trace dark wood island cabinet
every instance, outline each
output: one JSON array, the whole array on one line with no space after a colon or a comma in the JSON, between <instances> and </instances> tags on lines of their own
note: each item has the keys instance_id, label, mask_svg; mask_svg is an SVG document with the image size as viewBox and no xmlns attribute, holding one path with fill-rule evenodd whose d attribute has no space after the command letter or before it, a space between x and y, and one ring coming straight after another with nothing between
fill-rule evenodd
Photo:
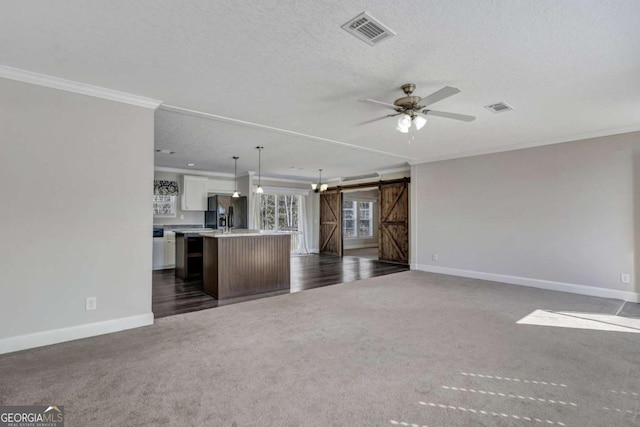
<instances>
[{"instance_id":1,"label":"dark wood island cabinet","mask_svg":"<svg viewBox=\"0 0 640 427\"><path fill-rule=\"evenodd\" d=\"M199 233L189 232L175 232L175 238L176 250L175 273L176 277L186 280L196 279L202 277L203 265L203 238Z\"/></svg>"},{"instance_id":2,"label":"dark wood island cabinet","mask_svg":"<svg viewBox=\"0 0 640 427\"><path fill-rule=\"evenodd\" d=\"M203 279L204 291L218 299L228 298L278 290L290 289L290 255L291 235L282 233L245 233L209 234L203 234Z\"/></svg>"}]
</instances>

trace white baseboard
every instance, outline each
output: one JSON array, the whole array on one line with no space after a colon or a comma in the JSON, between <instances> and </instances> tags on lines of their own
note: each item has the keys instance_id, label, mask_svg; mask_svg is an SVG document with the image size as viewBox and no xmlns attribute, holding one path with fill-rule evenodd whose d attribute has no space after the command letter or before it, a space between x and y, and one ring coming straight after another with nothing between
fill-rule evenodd
<instances>
[{"instance_id":1,"label":"white baseboard","mask_svg":"<svg viewBox=\"0 0 640 427\"><path fill-rule=\"evenodd\" d=\"M155 322L153 313L149 313L142 315L134 316L92 323L69 327L35 333L0 339L0 354L8 353L33 348L100 335L151 325Z\"/></svg>"},{"instance_id":2,"label":"white baseboard","mask_svg":"<svg viewBox=\"0 0 640 427\"><path fill-rule=\"evenodd\" d=\"M606 298L617 299L636 303L640 303L640 293L575 284L514 276L466 270L422 264L411 264L410 269L470 278L500 282L510 284L578 294Z\"/></svg>"}]
</instances>

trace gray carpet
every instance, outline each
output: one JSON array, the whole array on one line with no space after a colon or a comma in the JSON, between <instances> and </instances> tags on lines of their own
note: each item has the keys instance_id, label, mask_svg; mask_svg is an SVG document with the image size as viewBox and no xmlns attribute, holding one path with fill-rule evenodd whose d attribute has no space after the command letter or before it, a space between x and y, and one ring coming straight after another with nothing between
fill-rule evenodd
<instances>
[{"instance_id":1,"label":"gray carpet","mask_svg":"<svg viewBox=\"0 0 640 427\"><path fill-rule=\"evenodd\" d=\"M520 319L537 309L615 314L622 302L413 271L159 319L154 326L21 352L0 357L0 404L64 404L68 426L391 426L621 426L640 425L640 334L515 324Z\"/></svg>"}]
</instances>

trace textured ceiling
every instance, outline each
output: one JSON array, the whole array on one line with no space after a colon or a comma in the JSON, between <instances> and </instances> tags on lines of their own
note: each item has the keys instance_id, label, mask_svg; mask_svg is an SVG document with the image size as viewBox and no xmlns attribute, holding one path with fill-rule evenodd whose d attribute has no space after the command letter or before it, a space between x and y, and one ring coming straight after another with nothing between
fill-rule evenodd
<instances>
[{"instance_id":1,"label":"textured ceiling","mask_svg":"<svg viewBox=\"0 0 640 427\"><path fill-rule=\"evenodd\" d=\"M206 169L229 171L227 156L237 148L263 145L273 158L264 164L266 174L308 176L320 166L329 170L335 165L335 177L348 167L355 173L397 165L405 160L417 161L444 158L549 143L640 128L640 4L637 0L435 1L416 0L325 1L199 1L179 2L166 0L106 1L4 1L0 18L0 64L163 100L167 104L395 154L387 156L301 136L288 135L197 117L190 121L181 114L158 111L157 147L179 150L180 156L156 157L158 165L182 167L189 161L206 165ZM424 96L447 84L462 89L462 93L434 105L434 109L476 115L476 122L466 123L433 117L409 144L406 136L394 130L394 118L363 125L359 123L384 115L388 110L358 102L361 97L391 102L402 94L398 86L407 82L417 83L416 95ZM399 35L372 48L343 30L339 26L365 9ZM510 103L516 111L500 114L489 113L482 106L500 101ZM285 169L299 165L308 170L285 174Z\"/></svg>"}]
</instances>

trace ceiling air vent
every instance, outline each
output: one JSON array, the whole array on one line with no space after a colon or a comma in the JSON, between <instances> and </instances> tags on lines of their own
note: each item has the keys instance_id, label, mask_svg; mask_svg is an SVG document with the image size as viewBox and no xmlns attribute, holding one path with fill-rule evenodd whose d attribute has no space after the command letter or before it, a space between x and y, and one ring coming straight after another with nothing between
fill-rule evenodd
<instances>
[{"instance_id":1,"label":"ceiling air vent","mask_svg":"<svg viewBox=\"0 0 640 427\"><path fill-rule=\"evenodd\" d=\"M483 107L494 113L499 113L513 110L513 107L512 107L504 102L501 102L493 104Z\"/></svg>"},{"instance_id":2,"label":"ceiling air vent","mask_svg":"<svg viewBox=\"0 0 640 427\"><path fill-rule=\"evenodd\" d=\"M388 38L389 38L397 34L394 32L367 13L364 12L342 25L343 29L372 46L377 44Z\"/></svg>"}]
</instances>

